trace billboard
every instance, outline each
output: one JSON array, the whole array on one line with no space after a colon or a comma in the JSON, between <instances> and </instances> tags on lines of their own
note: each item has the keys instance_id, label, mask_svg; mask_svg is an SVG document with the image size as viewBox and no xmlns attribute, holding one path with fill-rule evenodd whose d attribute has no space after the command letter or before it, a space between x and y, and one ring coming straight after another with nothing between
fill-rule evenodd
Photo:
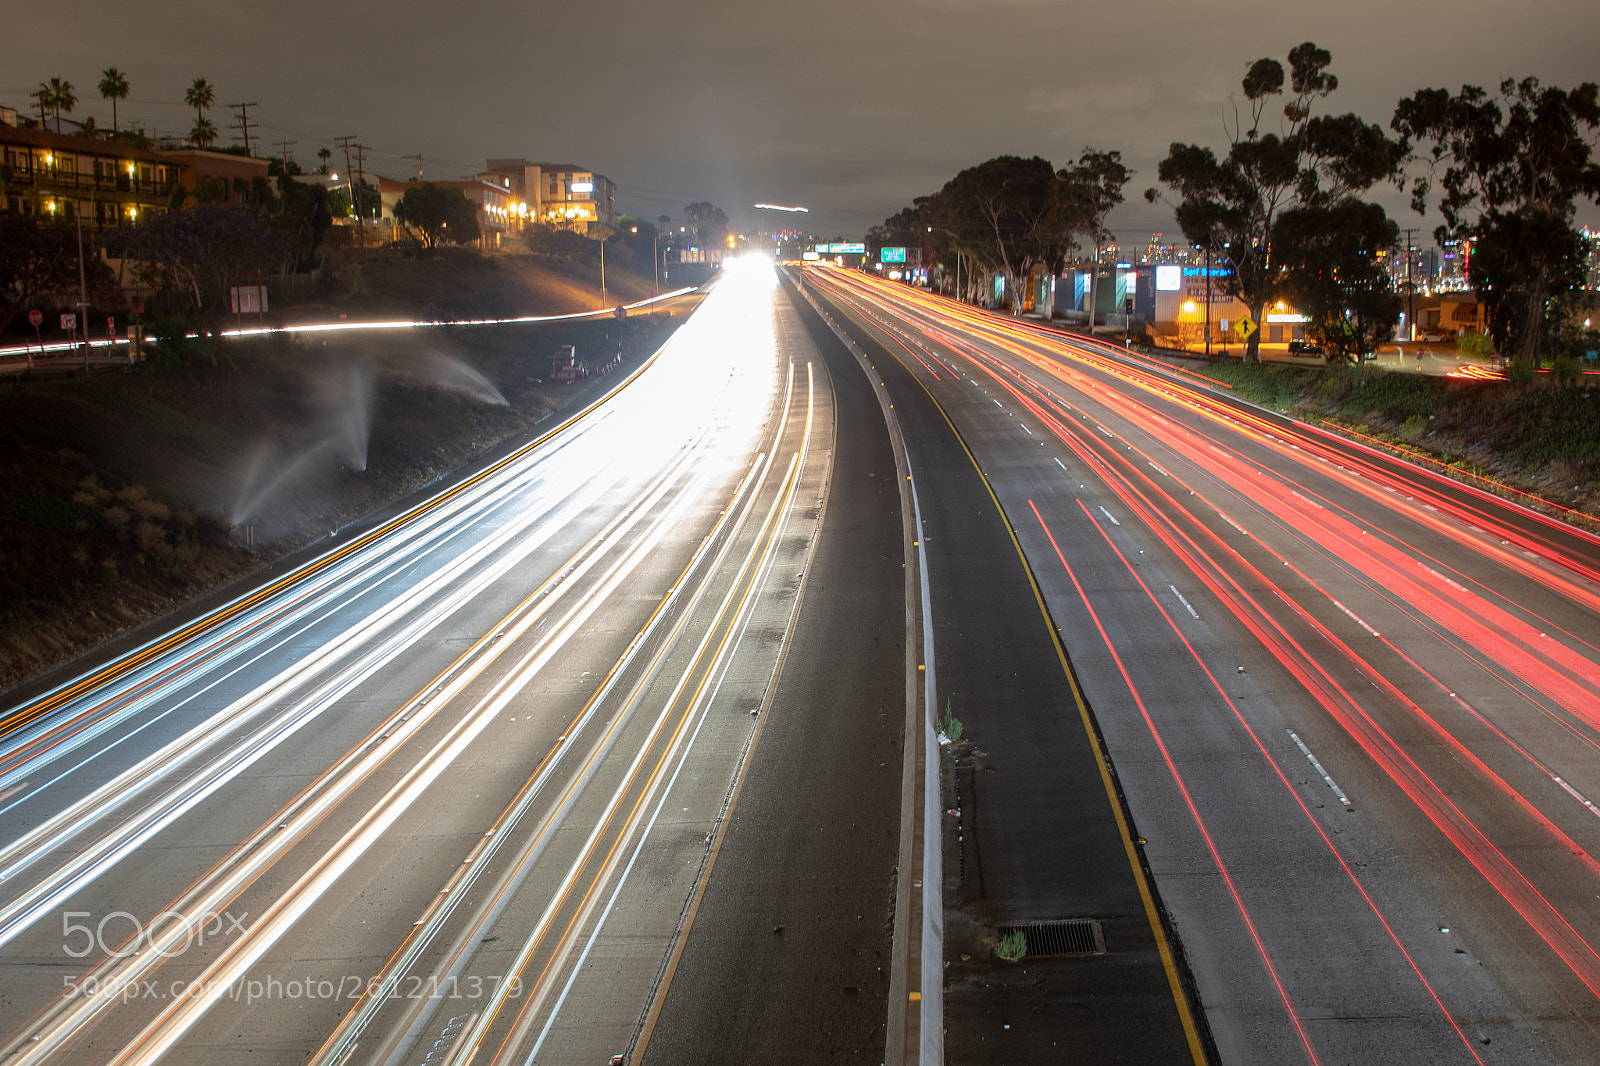
<instances>
[{"instance_id":1,"label":"billboard","mask_svg":"<svg viewBox=\"0 0 1600 1066\"><path fill-rule=\"evenodd\" d=\"M1158 265L1155 270L1155 286L1157 291L1181 291L1183 284L1183 271L1180 265Z\"/></svg>"},{"instance_id":2,"label":"billboard","mask_svg":"<svg viewBox=\"0 0 1600 1066\"><path fill-rule=\"evenodd\" d=\"M903 247L883 247L880 251L880 263L905 263L907 258L907 249Z\"/></svg>"},{"instance_id":3,"label":"billboard","mask_svg":"<svg viewBox=\"0 0 1600 1066\"><path fill-rule=\"evenodd\" d=\"M821 254L866 254L866 247L864 243L834 243L830 244L818 244L815 250Z\"/></svg>"}]
</instances>

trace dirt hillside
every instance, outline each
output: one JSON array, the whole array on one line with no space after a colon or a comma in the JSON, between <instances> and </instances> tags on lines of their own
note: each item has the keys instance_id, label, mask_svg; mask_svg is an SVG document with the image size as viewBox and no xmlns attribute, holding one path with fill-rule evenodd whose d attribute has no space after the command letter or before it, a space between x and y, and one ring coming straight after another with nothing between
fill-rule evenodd
<instances>
[{"instance_id":1,"label":"dirt hillside","mask_svg":"<svg viewBox=\"0 0 1600 1066\"><path fill-rule=\"evenodd\" d=\"M374 510L390 504L509 442L529 436L555 412L602 385L599 371L622 357L622 370L655 349L686 316L693 301L678 301L670 312L626 318L493 327L441 326L402 332L335 334L326 340L273 337L226 342L224 365L197 371L159 372L147 366L75 377L8 380L0 388L0 692ZM283 320L366 319L389 313L412 317L427 303L453 318L561 313L600 307L598 285L527 262L451 255L410 258L384 254L329 264L332 277L318 301L281 309ZM596 376L576 385L548 384L550 354L569 343ZM610 302L647 295L645 280L607 271Z\"/></svg>"}]
</instances>

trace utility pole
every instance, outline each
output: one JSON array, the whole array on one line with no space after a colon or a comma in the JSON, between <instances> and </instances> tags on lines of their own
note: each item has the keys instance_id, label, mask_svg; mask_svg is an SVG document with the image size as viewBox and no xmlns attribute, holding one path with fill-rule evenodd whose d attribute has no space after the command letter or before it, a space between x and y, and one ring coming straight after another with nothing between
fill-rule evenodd
<instances>
[{"instance_id":1,"label":"utility pole","mask_svg":"<svg viewBox=\"0 0 1600 1066\"><path fill-rule=\"evenodd\" d=\"M421 154L406 155L403 158L416 161L417 167L417 180L420 182L423 176L424 160Z\"/></svg>"},{"instance_id":2,"label":"utility pole","mask_svg":"<svg viewBox=\"0 0 1600 1066\"><path fill-rule=\"evenodd\" d=\"M251 155L251 127L256 124L250 123L248 119L248 108L258 106L255 101L227 104L228 108L237 111L236 124L241 132L240 137L243 141L247 157Z\"/></svg>"},{"instance_id":3,"label":"utility pole","mask_svg":"<svg viewBox=\"0 0 1600 1066\"><path fill-rule=\"evenodd\" d=\"M365 190L364 166L365 155L368 150L366 146L357 143L353 146L357 152L356 160L358 181L358 189ZM364 214L359 198L355 205L360 225L364 228Z\"/></svg>"},{"instance_id":4,"label":"utility pole","mask_svg":"<svg viewBox=\"0 0 1600 1066\"><path fill-rule=\"evenodd\" d=\"M74 213L77 229L78 260L80 279L80 299L78 303L77 323L82 328L84 369L86 376L89 371L89 352L87 316L88 308L81 213L78 202L74 201Z\"/></svg>"},{"instance_id":5,"label":"utility pole","mask_svg":"<svg viewBox=\"0 0 1600 1066\"><path fill-rule=\"evenodd\" d=\"M355 184L355 176L351 166L350 151L351 144L356 140L356 135L344 135L335 138L336 146L343 150L346 161L347 182L352 207L355 211L358 223L358 232L360 239L360 247L364 248L364 226L359 209L355 208L358 202Z\"/></svg>"},{"instance_id":6,"label":"utility pole","mask_svg":"<svg viewBox=\"0 0 1600 1066\"><path fill-rule=\"evenodd\" d=\"M1206 253L1204 272L1206 284L1205 348L1207 357L1211 356L1211 249L1208 241L1205 249Z\"/></svg>"},{"instance_id":7,"label":"utility pole","mask_svg":"<svg viewBox=\"0 0 1600 1066\"><path fill-rule=\"evenodd\" d=\"M280 196L280 213L287 212L287 192L288 184L291 179L290 165L291 161L290 150L293 145L298 144L297 140L286 140L273 143L281 149L280 161L281 173L280 191L284 194Z\"/></svg>"},{"instance_id":8,"label":"utility pole","mask_svg":"<svg viewBox=\"0 0 1600 1066\"><path fill-rule=\"evenodd\" d=\"M1409 335L1408 339L1414 341L1416 336L1414 292L1414 286L1412 274L1413 266L1412 235L1419 231L1415 228L1406 228L1402 231L1406 234L1406 277L1408 300L1407 322Z\"/></svg>"}]
</instances>

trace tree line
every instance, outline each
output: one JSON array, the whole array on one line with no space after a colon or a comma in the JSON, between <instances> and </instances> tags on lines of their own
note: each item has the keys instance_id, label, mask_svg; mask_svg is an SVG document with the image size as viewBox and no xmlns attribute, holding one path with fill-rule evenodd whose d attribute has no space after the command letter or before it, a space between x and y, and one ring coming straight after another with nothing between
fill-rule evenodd
<instances>
[{"instance_id":1,"label":"tree line","mask_svg":"<svg viewBox=\"0 0 1600 1066\"><path fill-rule=\"evenodd\" d=\"M1593 346L1594 335L1571 314L1574 294L1583 285L1586 248L1574 221L1579 199L1600 203L1600 167L1592 156L1600 121L1600 89L1591 81L1567 91L1530 78L1504 80L1495 92L1467 84L1458 91L1425 88L1398 102L1387 129L1354 114L1321 114L1324 103L1339 87L1330 52L1308 41L1289 51L1287 65L1267 57L1249 64L1222 150L1175 141L1157 167L1158 186L1145 191L1146 200L1171 204L1183 237L1226 271L1217 283L1259 322L1269 302L1286 299L1308 318L1307 331L1337 355L1361 358L1391 336L1405 300L1382 259L1398 245L1399 226L1368 194L1385 183L1410 192L1413 210L1438 212L1437 241L1472 242L1470 279L1496 346L1530 368L1539 353ZM1045 159L1002 156L966 170L871 231L868 244L918 243L949 276L1003 275L1014 311L1022 307L1021 288L1035 265L1056 273L1068 257L1092 248L1094 264L1109 238L1104 222L1131 176L1117 152L1085 149L1077 164L1057 171ZM1259 332L1248 339L1245 360L1259 360Z\"/></svg>"}]
</instances>

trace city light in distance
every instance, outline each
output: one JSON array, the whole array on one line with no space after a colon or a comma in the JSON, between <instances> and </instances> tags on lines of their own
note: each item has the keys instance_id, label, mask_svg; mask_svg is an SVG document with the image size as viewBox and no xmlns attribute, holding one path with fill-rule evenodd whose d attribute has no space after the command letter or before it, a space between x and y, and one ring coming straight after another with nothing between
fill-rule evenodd
<instances>
[{"instance_id":1,"label":"city light in distance","mask_svg":"<svg viewBox=\"0 0 1600 1066\"><path fill-rule=\"evenodd\" d=\"M753 208L786 212L809 213L809 208L802 206L790 206L760 203L752 204Z\"/></svg>"}]
</instances>

